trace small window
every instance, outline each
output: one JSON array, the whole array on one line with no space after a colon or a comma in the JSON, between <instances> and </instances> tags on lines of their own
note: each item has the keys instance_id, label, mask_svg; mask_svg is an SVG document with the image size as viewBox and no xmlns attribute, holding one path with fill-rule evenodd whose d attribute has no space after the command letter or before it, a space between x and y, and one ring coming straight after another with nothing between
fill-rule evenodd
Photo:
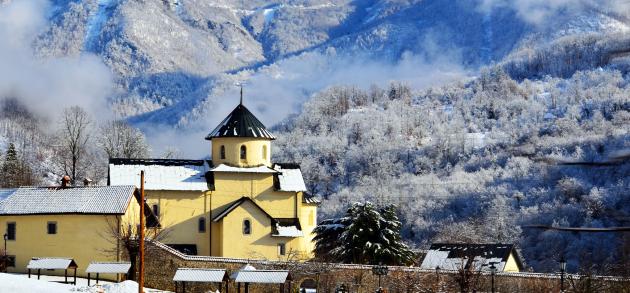
<instances>
[{"instance_id":1,"label":"small window","mask_svg":"<svg viewBox=\"0 0 630 293\"><path fill-rule=\"evenodd\" d=\"M247 159L246 150L246 146L244 145L243 144L240 148L240 158L241 160L245 160Z\"/></svg>"},{"instance_id":2,"label":"small window","mask_svg":"<svg viewBox=\"0 0 630 293\"><path fill-rule=\"evenodd\" d=\"M205 233L206 231L206 221L204 217L200 217L198 221L198 229L199 233Z\"/></svg>"},{"instance_id":3,"label":"small window","mask_svg":"<svg viewBox=\"0 0 630 293\"><path fill-rule=\"evenodd\" d=\"M16 265L16 256L14 255L6 255L7 259L6 261L7 267L15 267Z\"/></svg>"},{"instance_id":4,"label":"small window","mask_svg":"<svg viewBox=\"0 0 630 293\"><path fill-rule=\"evenodd\" d=\"M243 234L246 235L250 235L251 233L251 221L247 219L243 221Z\"/></svg>"},{"instance_id":5,"label":"small window","mask_svg":"<svg viewBox=\"0 0 630 293\"><path fill-rule=\"evenodd\" d=\"M278 254L283 256L286 255L286 248L285 243L279 243L278 246Z\"/></svg>"},{"instance_id":6,"label":"small window","mask_svg":"<svg viewBox=\"0 0 630 293\"><path fill-rule=\"evenodd\" d=\"M312 211L311 210L309 214L309 219L308 221L309 225L312 225L310 226L314 225L314 212Z\"/></svg>"},{"instance_id":7,"label":"small window","mask_svg":"<svg viewBox=\"0 0 630 293\"><path fill-rule=\"evenodd\" d=\"M224 159L226 158L225 147L224 145L221 145L220 150L220 159Z\"/></svg>"},{"instance_id":8,"label":"small window","mask_svg":"<svg viewBox=\"0 0 630 293\"><path fill-rule=\"evenodd\" d=\"M55 222L48 222L47 225L47 234L57 234L57 223Z\"/></svg>"},{"instance_id":9,"label":"small window","mask_svg":"<svg viewBox=\"0 0 630 293\"><path fill-rule=\"evenodd\" d=\"M7 223L7 240L16 240L16 223L14 222L11 222Z\"/></svg>"},{"instance_id":10,"label":"small window","mask_svg":"<svg viewBox=\"0 0 630 293\"><path fill-rule=\"evenodd\" d=\"M262 157L263 159L267 159L267 146L265 145L263 145L262 150Z\"/></svg>"},{"instance_id":11,"label":"small window","mask_svg":"<svg viewBox=\"0 0 630 293\"><path fill-rule=\"evenodd\" d=\"M157 204L153 204L152 207L153 214L158 217L159 217L159 205Z\"/></svg>"}]
</instances>

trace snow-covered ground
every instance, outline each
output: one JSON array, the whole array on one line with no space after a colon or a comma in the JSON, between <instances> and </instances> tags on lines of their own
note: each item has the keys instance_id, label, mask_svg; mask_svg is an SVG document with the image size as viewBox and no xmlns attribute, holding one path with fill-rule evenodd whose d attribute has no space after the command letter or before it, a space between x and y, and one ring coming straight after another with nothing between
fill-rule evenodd
<instances>
[{"instance_id":1,"label":"snow-covered ground","mask_svg":"<svg viewBox=\"0 0 630 293\"><path fill-rule=\"evenodd\" d=\"M100 280L97 286L93 280L90 287L87 286L87 279L83 278L77 278L77 285L66 284L58 283L64 279L63 276L49 276L43 275L38 281L36 275L32 275L30 280L27 275L19 274L8 274L0 273L0 292L7 292L52 293L81 292L98 293L102 292L109 293L133 293L138 292L138 284L133 281L126 281L119 283L114 283ZM159 290L145 288L144 292L150 293L169 292Z\"/></svg>"}]
</instances>

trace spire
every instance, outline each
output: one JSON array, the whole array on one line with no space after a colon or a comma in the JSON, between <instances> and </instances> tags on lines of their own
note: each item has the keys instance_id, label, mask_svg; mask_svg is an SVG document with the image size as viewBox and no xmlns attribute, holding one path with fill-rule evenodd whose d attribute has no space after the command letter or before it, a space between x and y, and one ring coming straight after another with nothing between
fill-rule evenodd
<instances>
[{"instance_id":1,"label":"spire","mask_svg":"<svg viewBox=\"0 0 630 293\"><path fill-rule=\"evenodd\" d=\"M241 82L240 87L240 105L243 105L243 86Z\"/></svg>"},{"instance_id":2,"label":"spire","mask_svg":"<svg viewBox=\"0 0 630 293\"><path fill-rule=\"evenodd\" d=\"M208 140L219 137L250 137L266 139L276 139L266 128L242 103L242 96L241 98L241 102L206 138Z\"/></svg>"}]
</instances>

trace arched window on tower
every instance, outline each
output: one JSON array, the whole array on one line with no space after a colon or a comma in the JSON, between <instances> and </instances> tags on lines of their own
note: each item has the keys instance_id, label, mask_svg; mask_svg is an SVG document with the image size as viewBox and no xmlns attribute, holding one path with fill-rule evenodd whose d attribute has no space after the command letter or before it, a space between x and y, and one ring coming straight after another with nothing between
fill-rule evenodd
<instances>
[{"instance_id":1,"label":"arched window on tower","mask_svg":"<svg viewBox=\"0 0 630 293\"><path fill-rule=\"evenodd\" d=\"M220 159L224 159L226 158L225 147L224 145L221 145L220 150Z\"/></svg>"},{"instance_id":2,"label":"arched window on tower","mask_svg":"<svg viewBox=\"0 0 630 293\"><path fill-rule=\"evenodd\" d=\"M243 222L243 234L246 235L250 235L251 233L251 223L249 219L245 219Z\"/></svg>"},{"instance_id":3,"label":"arched window on tower","mask_svg":"<svg viewBox=\"0 0 630 293\"><path fill-rule=\"evenodd\" d=\"M206 221L204 217L200 217L198 220L198 229L199 233L205 233L206 231Z\"/></svg>"},{"instance_id":4,"label":"arched window on tower","mask_svg":"<svg viewBox=\"0 0 630 293\"><path fill-rule=\"evenodd\" d=\"M242 160L246 160L247 158L246 150L246 146L244 145L243 144L240 148L240 159Z\"/></svg>"},{"instance_id":5,"label":"arched window on tower","mask_svg":"<svg viewBox=\"0 0 630 293\"><path fill-rule=\"evenodd\" d=\"M267 158L267 147L268 146L264 145L262 147L262 158L266 160Z\"/></svg>"}]
</instances>

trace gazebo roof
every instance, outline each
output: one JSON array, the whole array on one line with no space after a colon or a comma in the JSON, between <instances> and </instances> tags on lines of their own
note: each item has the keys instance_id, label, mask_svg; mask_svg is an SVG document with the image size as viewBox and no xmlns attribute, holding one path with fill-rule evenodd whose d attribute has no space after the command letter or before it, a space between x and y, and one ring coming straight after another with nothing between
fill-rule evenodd
<instances>
[{"instance_id":1,"label":"gazebo roof","mask_svg":"<svg viewBox=\"0 0 630 293\"><path fill-rule=\"evenodd\" d=\"M220 283L225 280L226 270L222 269L215 269L193 268L179 268L176 272L173 281L194 282L201 282Z\"/></svg>"},{"instance_id":2,"label":"gazebo roof","mask_svg":"<svg viewBox=\"0 0 630 293\"><path fill-rule=\"evenodd\" d=\"M60 269L64 270L78 267L74 259L70 258L55 258L51 257L49 258L32 258L27 266L28 269L48 269L52 270L56 269Z\"/></svg>"}]
</instances>

